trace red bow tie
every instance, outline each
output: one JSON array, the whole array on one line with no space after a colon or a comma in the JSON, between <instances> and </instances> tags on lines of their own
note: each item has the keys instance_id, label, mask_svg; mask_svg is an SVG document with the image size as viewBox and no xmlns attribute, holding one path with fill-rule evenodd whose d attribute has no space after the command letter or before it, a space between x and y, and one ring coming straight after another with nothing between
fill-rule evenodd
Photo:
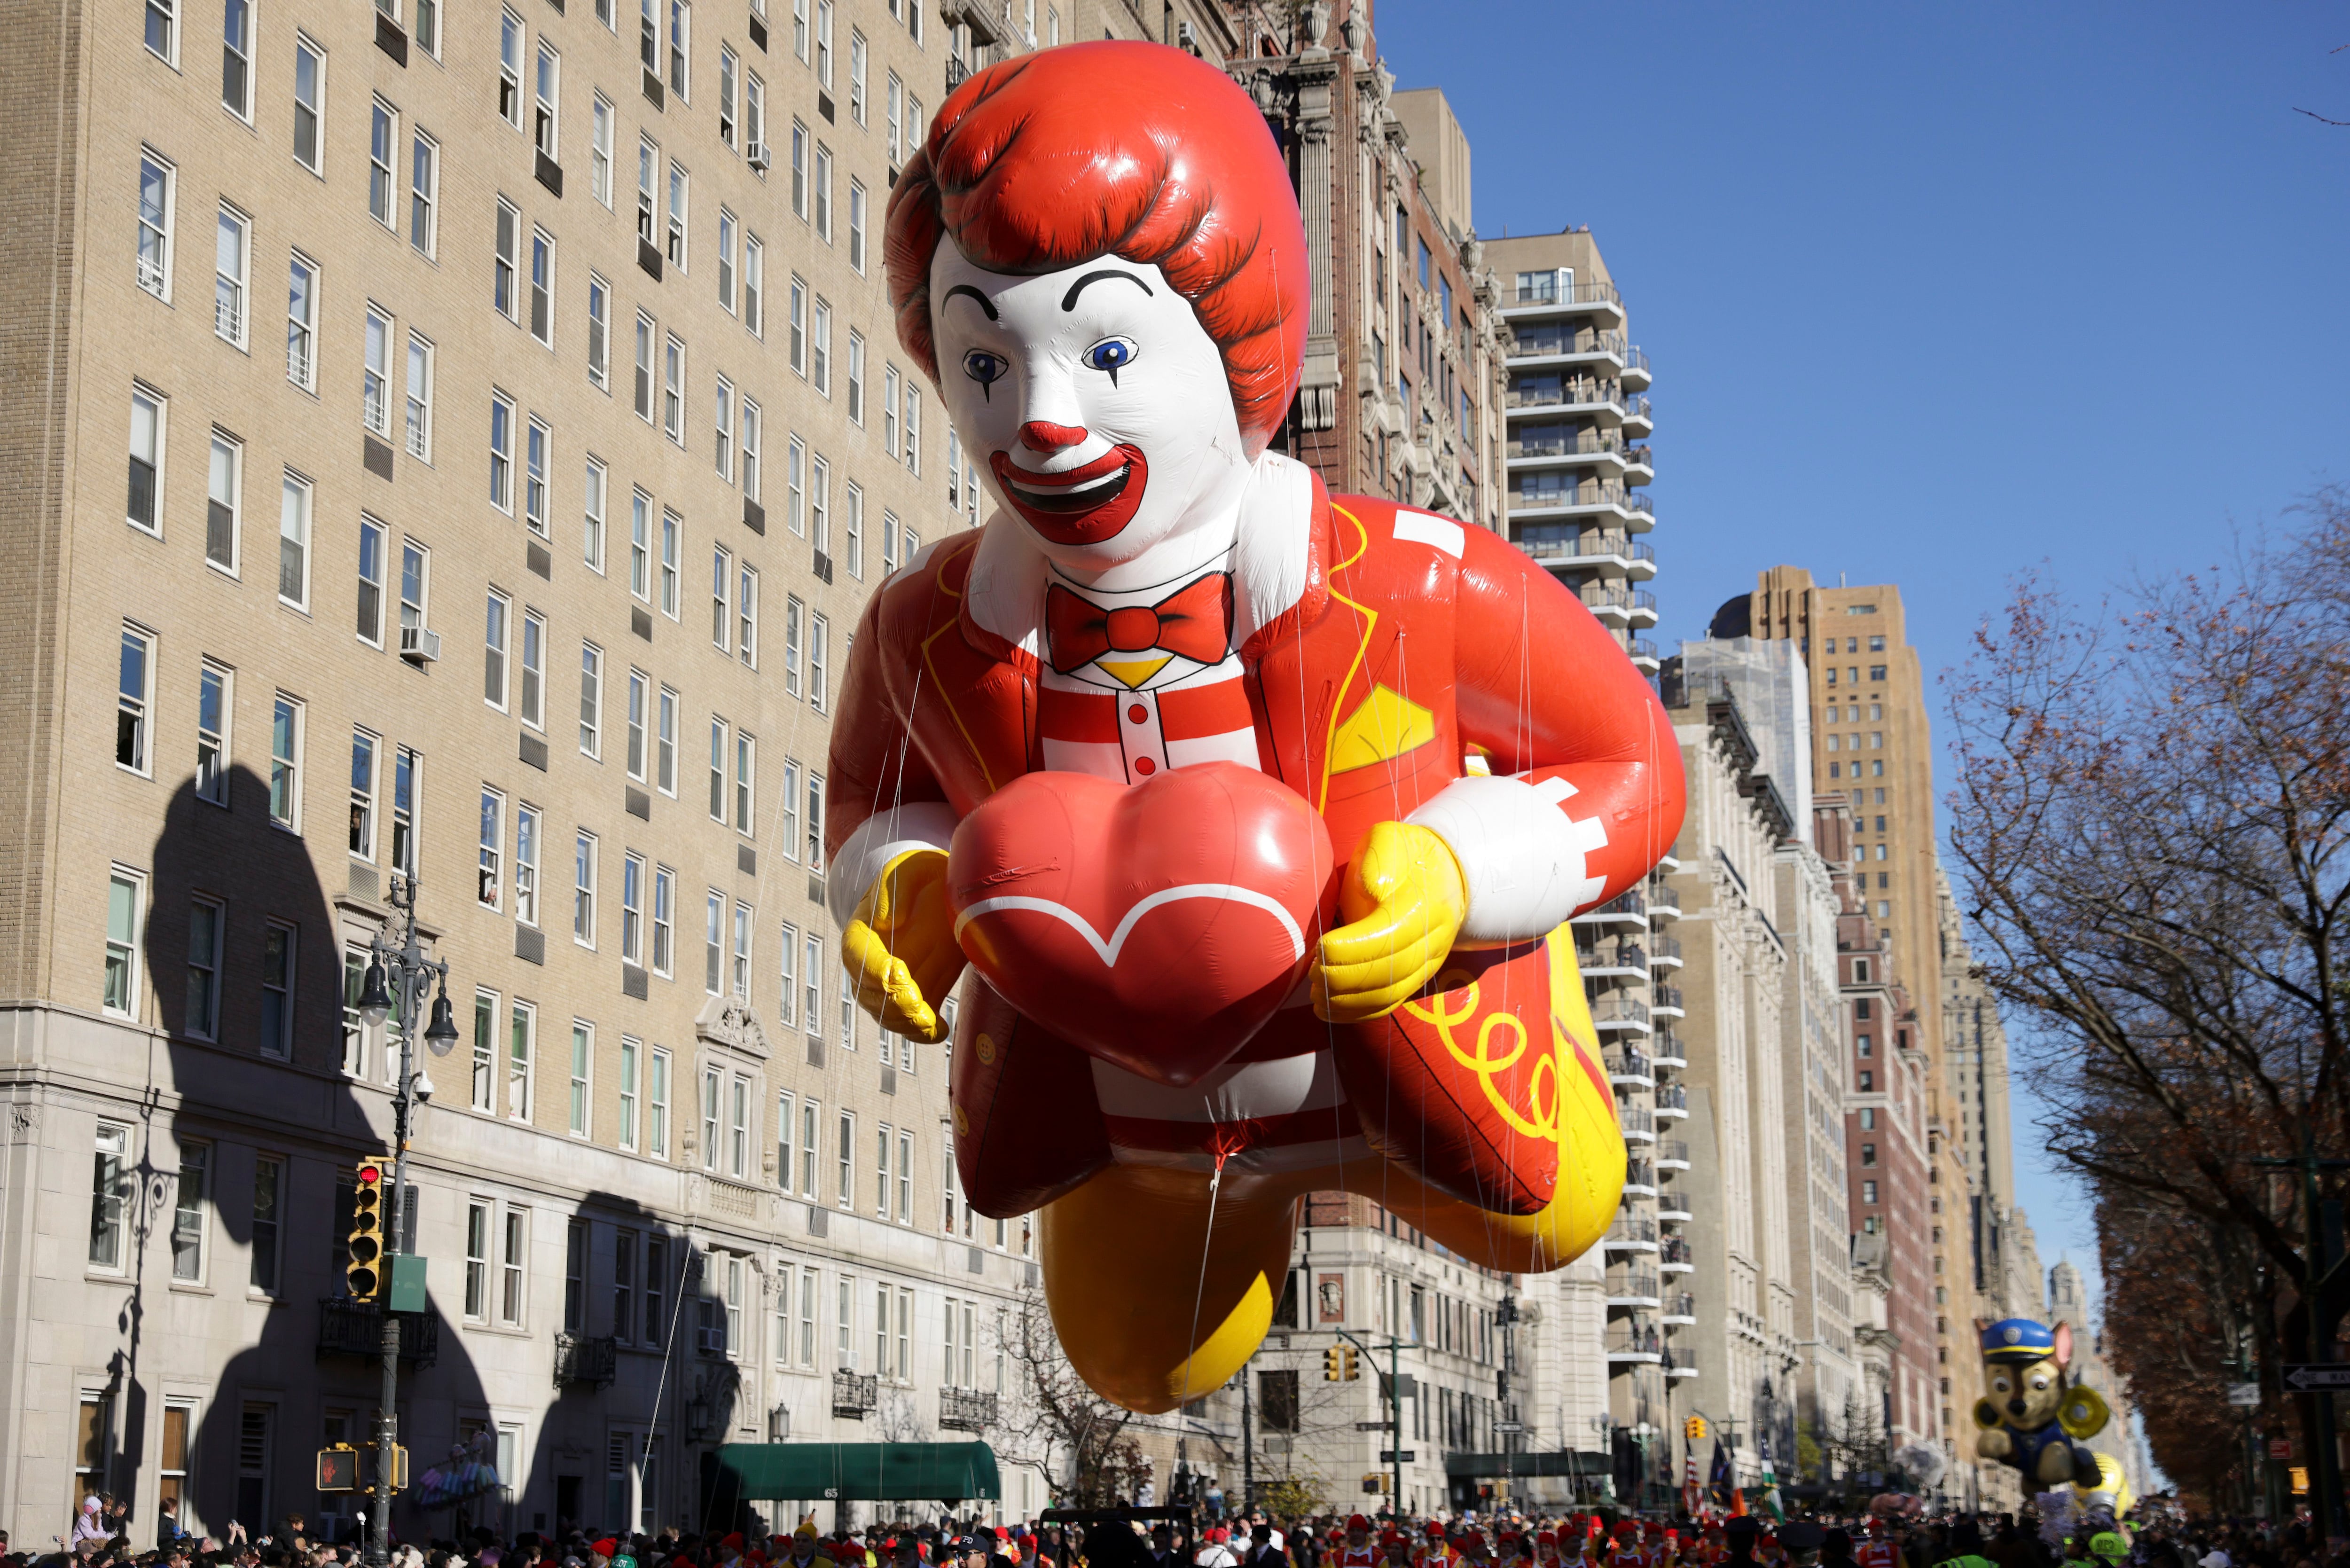
<instances>
[{"instance_id":1,"label":"red bow tie","mask_svg":"<svg viewBox=\"0 0 2350 1568\"><path fill-rule=\"evenodd\" d=\"M1055 583L1047 588L1047 625L1050 661L1055 671L1067 674L1107 654L1177 654L1204 665L1218 665L1229 652L1232 613L1231 577L1227 571L1203 576L1152 606L1128 606L1107 610Z\"/></svg>"}]
</instances>

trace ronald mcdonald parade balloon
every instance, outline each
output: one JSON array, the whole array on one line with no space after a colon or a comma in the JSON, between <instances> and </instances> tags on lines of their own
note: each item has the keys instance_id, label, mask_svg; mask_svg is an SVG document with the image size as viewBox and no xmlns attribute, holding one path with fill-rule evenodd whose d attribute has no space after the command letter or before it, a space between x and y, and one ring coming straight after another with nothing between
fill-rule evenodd
<instances>
[{"instance_id":1,"label":"ronald mcdonald parade balloon","mask_svg":"<svg viewBox=\"0 0 2350 1568\"><path fill-rule=\"evenodd\" d=\"M1223 1384L1261 1342L1289 1262L1295 1200L1315 1189L1363 1194L1461 1255L1501 1271L1553 1270L1593 1246L1617 1210L1627 1158L1565 922L1640 881L1679 833L1685 792L1674 732L1646 680L1575 596L1493 533L1378 497L1328 494L1312 470L1270 448L1291 410L1308 330L1312 265L1282 152L1249 98L1222 73L1171 47L1106 41L1044 50L981 69L949 96L889 201L885 260L899 343L933 382L995 508L984 526L927 545L877 590L857 631L826 776L832 912L860 1004L889 1030L936 1043L955 994L950 1092L957 1169L969 1204L991 1217L1041 1211L1043 1285L1065 1354L1094 1388L1133 1409L1159 1412Z\"/></svg>"}]
</instances>

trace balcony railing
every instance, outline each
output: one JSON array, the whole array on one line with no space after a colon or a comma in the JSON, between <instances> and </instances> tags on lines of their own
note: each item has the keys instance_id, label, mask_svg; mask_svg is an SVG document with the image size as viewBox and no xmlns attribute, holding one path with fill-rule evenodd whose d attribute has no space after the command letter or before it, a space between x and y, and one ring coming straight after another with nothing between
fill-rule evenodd
<instances>
[{"instance_id":1,"label":"balcony railing","mask_svg":"<svg viewBox=\"0 0 2350 1568\"><path fill-rule=\"evenodd\" d=\"M879 1375L860 1375L844 1368L833 1374L832 1411L835 1416L862 1417L878 1409L879 1389Z\"/></svg>"},{"instance_id":2,"label":"balcony railing","mask_svg":"<svg viewBox=\"0 0 2350 1568\"><path fill-rule=\"evenodd\" d=\"M1676 1236L1667 1236L1661 1242L1660 1262L1668 1263L1693 1263L1693 1256L1690 1243L1686 1239Z\"/></svg>"},{"instance_id":3,"label":"balcony railing","mask_svg":"<svg viewBox=\"0 0 2350 1568\"><path fill-rule=\"evenodd\" d=\"M1579 945L1575 951L1578 967L1586 973L1594 970L1640 969L1647 968L1647 959L1641 948L1635 944L1625 942L1601 945Z\"/></svg>"},{"instance_id":4,"label":"balcony railing","mask_svg":"<svg viewBox=\"0 0 2350 1568\"><path fill-rule=\"evenodd\" d=\"M1635 659L1645 659L1652 662L1658 660L1659 655L1656 644L1649 639L1631 639L1626 645L1626 650L1628 656Z\"/></svg>"},{"instance_id":5,"label":"balcony railing","mask_svg":"<svg viewBox=\"0 0 2350 1568\"><path fill-rule=\"evenodd\" d=\"M1661 959L1680 960L1683 952L1681 942L1679 939L1665 935L1655 935L1650 938L1648 944L1650 961Z\"/></svg>"},{"instance_id":6,"label":"balcony railing","mask_svg":"<svg viewBox=\"0 0 2350 1568\"><path fill-rule=\"evenodd\" d=\"M1644 589L1631 589L1618 583L1600 581L1583 584L1579 590L1580 597L1586 607L1596 609L1607 608L1637 612L1653 612L1657 607L1654 592Z\"/></svg>"},{"instance_id":7,"label":"balcony railing","mask_svg":"<svg viewBox=\"0 0 2350 1568\"><path fill-rule=\"evenodd\" d=\"M1640 352L1628 345L1625 334L1619 330L1564 331L1555 325L1548 329L1538 327L1520 330L1508 351L1516 358L1606 353L1628 362ZM1637 362L1645 366L1645 356Z\"/></svg>"},{"instance_id":8,"label":"balcony railing","mask_svg":"<svg viewBox=\"0 0 2350 1568\"><path fill-rule=\"evenodd\" d=\"M1624 1243L1653 1243L1659 1240L1657 1222L1651 1220L1626 1218L1620 1215L1606 1232L1606 1240L1610 1242Z\"/></svg>"},{"instance_id":9,"label":"balcony railing","mask_svg":"<svg viewBox=\"0 0 2350 1568\"><path fill-rule=\"evenodd\" d=\"M243 306L241 295L222 293L215 299L215 329L218 336L232 343L241 343L243 339Z\"/></svg>"},{"instance_id":10,"label":"balcony railing","mask_svg":"<svg viewBox=\"0 0 2350 1568\"><path fill-rule=\"evenodd\" d=\"M1612 1075L1621 1075L1648 1080L1653 1075L1653 1064L1647 1054L1635 1049L1626 1049L1605 1052L1606 1070Z\"/></svg>"},{"instance_id":11,"label":"balcony railing","mask_svg":"<svg viewBox=\"0 0 2350 1568\"><path fill-rule=\"evenodd\" d=\"M1643 1002L1621 996L1610 996L1594 1003L1591 1008L1591 1014L1595 1023L1622 1023L1646 1024L1649 1018L1648 1007Z\"/></svg>"},{"instance_id":12,"label":"balcony railing","mask_svg":"<svg viewBox=\"0 0 2350 1568\"><path fill-rule=\"evenodd\" d=\"M1663 1311L1665 1316L1694 1317L1697 1305L1692 1293L1681 1293L1665 1300Z\"/></svg>"},{"instance_id":13,"label":"balcony railing","mask_svg":"<svg viewBox=\"0 0 2350 1568\"><path fill-rule=\"evenodd\" d=\"M1585 917L1615 916L1638 916L1645 913L1646 902L1641 893L1636 889L1629 890L1592 909L1585 911Z\"/></svg>"},{"instance_id":14,"label":"balcony railing","mask_svg":"<svg viewBox=\"0 0 2350 1568\"><path fill-rule=\"evenodd\" d=\"M1677 1109L1685 1110L1687 1106L1687 1089L1679 1085L1659 1089L1656 1094L1656 1106L1661 1109Z\"/></svg>"},{"instance_id":15,"label":"balcony railing","mask_svg":"<svg viewBox=\"0 0 2350 1568\"><path fill-rule=\"evenodd\" d=\"M1656 1183L1656 1169L1648 1161L1634 1159L1627 1161L1625 1181L1627 1186L1653 1187Z\"/></svg>"},{"instance_id":16,"label":"balcony railing","mask_svg":"<svg viewBox=\"0 0 2350 1568\"><path fill-rule=\"evenodd\" d=\"M1628 410L1635 401L1645 407L1645 400L1627 399L1617 380L1531 373L1508 388L1505 393L1505 408L1575 407L1606 405Z\"/></svg>"},{"instance_id":17,"label":"balcony railing","mask_svg":"<svg viewBox=\"0 0 2350 1568\"><path fill-rule=\"evenodd\" d=\"M553 1378L557 1388L578 1385L601 1386L613 1382L617 1371L616 1341L610 1336L587 1337L560 1332L556 1335Z\"/></svg>"},{"instance_id":18,"label":"balcony railing","mask_svg":"<svg viewBox=\"0 0 2350 1568\"><path fill-rule=\"evenodd\" d=\"M289 337L287 348L287 373L289 380L307 389L312 384L312 358L310 345L307 337Z\"/></svg>"},{"instance_id":19,"label":"balcony railing","mask_svg":"<svg viewBox=\"0 0 2350 1568\"><path fill-rule=\"evenodd\" d=\"M316 1355L348 1355L379 1360L382 1345L382 1311L376 1303L339 1296L321 1299ZM399 1314L400 1358L423 1367L437 1362L440 1320L436 1312Z\"/></svg>"},{"instance_id":20,"label":"balcony railing","mask_svg":"<svg viewBox=\"0 0 2350 1568\"><path fill-rule=\"evenodd\" d=\"M1616 431L1580 431L1571 438L1562 433L1546 436L1534 434L1529 429L1522 429L1517 439L1507 442L1505 452L1508 458L1552 457L1606 454L1623 452L1626 444ZM1558 427L1536 426L1531 430L1555 430Z\"/></svg>"},{"instance_id":21,"label":"balcony railing","mask_svg":"<svg viewBox=\"0 0 2350 1568\"><path fill-rule=\"evenodd\" d=\"M1662 1355L1661 1336L1656 1327L1619 1324L1611 1326L1606 1336L1605 1348L1608 1353L1622 1355Z\"/></svg>"},{"instance_id":22,"label":"balcony railing","mask_svg":"<svg viewBox=\"0 0 2350 1568\"><path fill-rule=\"evenodd\" d=\"M938 1425L943 1429L981 1432L996 1422L998 1415L998 1396L994 1393L951 1387L941 1387L940 1391L940 1412Z\"/></svg>"},{"instance_id":23,"label":"balcony railing","mask_svg":"<svg viewBox=\"0 0 2350 1568\"><path fill-rule=\"evenodd\" d=\"M1679 987L1668 985L1656 985L1652 990L1653 1005L1659 1008L1680 1009L1684 1008L1683 994Z\"/></svg>"},{"instance_id":24,"label":"balcony railing","mask_svg":"<svg viewBox=\"0 0 2350 1568\"><path fill-rule=\"evenodd\" d=\"M1655 1158L1659 1161L1676 1161L1686 1163L1690 1160L1690 1147L1685 1139L1667 1139L1659 1142L1655 1149Z\"/></svg>"},{"instance_id":25,"label":"balcony railing","mask_svg":"<svg viewBox=\"0 0 2350 1568\"><path fill-rule=\"evenodd\" d=\"M1670 1058L1675 1068L1688 1060L1685 1043L1677 1035L1666 1031L1660 1031L1650 1037L1648 1046L1661 1065L1663 1058Z\"/></svg>"},{"instance_id":26,"label":"balcony railing","mask_svg":"<svg viewBox=\"0 0 2350 1568\"><path fill-rule=\"evenodd\" d=\"M1645 542L1635 541L1621 530L1591 531L1574 537L1553 537L1530 529L1517 540L1521 549L1537 560L1617 556L1630 561L1655 561L1654 547ZM1586 504L1588 501L1568 498L1554 502L1540 502L1535 504ZM1523 501L1523 496L1513 496L1513 501Z\"/></svg>"},{"instance_id":27,"label":"balcony railing","mask_svg":"<svg viewBox=\"0 0 2350 1568\"><path fill-rule=\"evenodd\" d=\"M1545 275L1534 283L1517 285L1512 303L1519 305L1620 304L1620 294L1612 283L1597 282L1578 283L1563 287L1559 286L1554 275Z\"/></svg>"},{"instance_id":28,"label":"balcony railing","mask_svg":"<svg viewBox=\"0 0 2350 1568\"><path fill-rule=\"evenodd\" d=\"M1605 1279L1605 1294L1609 1298L1633 1297L1647 1300L1660 1300L1659 1276L1653 1272L1617 1269L1609 1272Z\"/></svg>"}]
</instances>

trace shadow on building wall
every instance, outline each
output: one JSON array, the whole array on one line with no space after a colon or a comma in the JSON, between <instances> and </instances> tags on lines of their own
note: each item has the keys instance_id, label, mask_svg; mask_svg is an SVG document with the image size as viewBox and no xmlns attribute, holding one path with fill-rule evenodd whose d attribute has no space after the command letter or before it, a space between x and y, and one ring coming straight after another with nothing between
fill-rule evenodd
<instances>
[{"instance_id":1,"label":"shadow on building wall","mask_svg":"<svg viewBox=\"0 0 2350 1568\"><path fill-rule=\"evenodd\" d=\"M361 1501L315 1491L314 1452L331 1439L369 1442L380 1394L380 1320L367 1304L348 1301L343 1277L351 1177L359 1158L389 1151L391 1121L383 1040L365 1041L357 1078L346 1072L345 942L381 919L365 867L357 891L320 886L311 843L340 844L345 830L333 769L313 782L308 840L273 824L269 781L233 766L207 799L192 776L175 790L153 856L144 957L169 1059L151 1065L130 1137L132 1285L114 1328L115 1438L106 1473L118 1495L148 1498L147 1477L186 1464L190 1527L221 1535L234 1518L256 1536L293 1514L340 1534ZM487 1414L483 1387L454 1324L419 1320L404 1343L398 1408L413 1472L438 1461L468 1417ZM175 1417L158 1418L173 1397L193 1396L193 1427L182 1461ZM421 1523L400 1506L394 1523L411 1535ZM379 864L388 857L390 826L378 825ZM161 1521L136 1522L134 1538L149 1539ZM201 1148L202 1168L182 1162Z\"/></svg>"}]
</instances>

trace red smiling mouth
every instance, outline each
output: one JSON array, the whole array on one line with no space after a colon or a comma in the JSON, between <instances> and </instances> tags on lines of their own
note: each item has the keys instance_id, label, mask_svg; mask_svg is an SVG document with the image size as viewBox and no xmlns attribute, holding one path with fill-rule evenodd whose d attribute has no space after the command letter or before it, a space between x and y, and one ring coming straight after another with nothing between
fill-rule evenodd
<instances>
[{"instance_id":1,"label":"red smiling mouth","mask_svg":"<svg viewBox=\"0 0 2350 1568\"><path fill-rule=\"evenodd\" d=\"M1049 541L1067 545L1091 545L1114 537L1133 517L1147 485L1147 463L1139 447L1121 443L1085 464L1062 472L1042 473L1018 467L1002 450L992 454L991 466L1000 493L1032 527Z\"/></svg>"}]
</instances>

